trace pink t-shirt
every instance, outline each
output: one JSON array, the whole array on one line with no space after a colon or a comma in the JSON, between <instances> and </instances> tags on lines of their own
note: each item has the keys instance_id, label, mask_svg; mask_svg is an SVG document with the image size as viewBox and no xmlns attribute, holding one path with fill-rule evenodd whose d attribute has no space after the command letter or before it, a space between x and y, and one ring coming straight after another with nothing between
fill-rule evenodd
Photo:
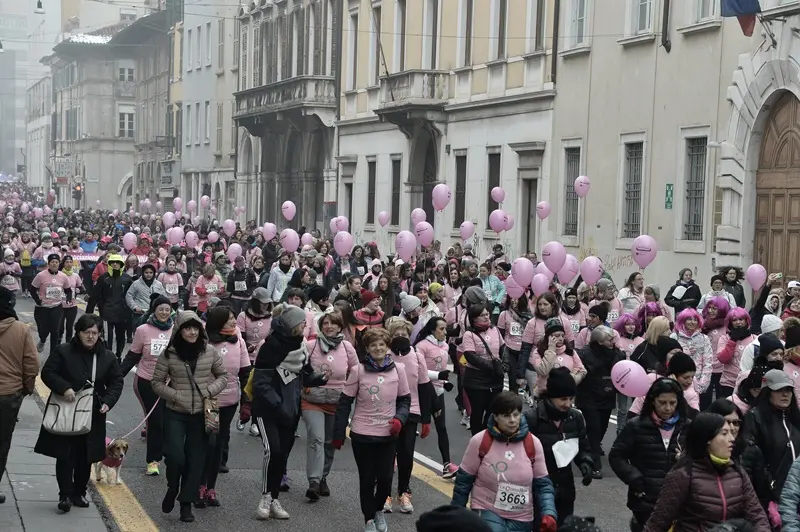
<instances>
[{"instance_id":1,"label":"pink t-shirt","mask_svg":"<svg viewBox=\"0 0 800 532\"><path fill-rule=\"evenodd\" d=\"M304 338L308 341L312 341L316 339L318 333L316 321L315 321L313 312L307 310L305 311L306 317L304 331Z\"/></svg>"},{"instance_id":2,"label":"pink t-shirt","mask_svg":"<svg viewBox=\"0 0 800 532\"><path fill-rule=\"evenodd\" d=\"M344 386L348 376L358 364L358 358L355 350L351 343L346 340L342 340L336 348L324 353L322 347L320 340L316 339L313 343L309 342L311 348L309 360L311 367L317 372L324 372L329 370L331 373L326 384L322 388L341 390Z\"/></svg>"},{"instance_id":3,"label":"pink t-shirt","mask_svg":"<svg viewBox=\"0 0 800 532\"><path fill-rule=\"evenodd\" d=\"M538 318L532 318L527 324L523 332L522 338L522 342L531 344L535 347L541 339L545 336L545 325L546 321ZM565 338L567 342L574 342L575 336L573 333L572 325L569 320L564 314L560 314L559 317L565 332Z\"/></svg>"},{"instance_id":4,"label":"pink t-shirt","mask_svg":"<svg viewBox=\"0 0 800 532\"><path fill-rule=\"evenodd\" d=\"M78 288L83 286L80 276L77 271L73 271L67 278L71 289L73 297L69 303L65 299L62 303L63 308L70 308L77 307L77 299L76 297Z\"/></svg>"},{"instance_id":5,"label":"pink t-shirt","mask_svg":"<svg viewBox=\"0 0 800 532\"><path fill-rule=\"evenodd\" d=\"M223 342L212 344L223 359L228 376L226 387L218 396L219 407L225 407L235 405L239 402L240 394L239 372L241 368L249 367L251 363L244 340L240 336L236 342Z\"/></svg>"},{"instance_id":6,"label":"pink t-shirt","mask_svg":"<svg viewBox=\"0 0 800 532\"><path fill-rule=\"evenodd\" d=\"M351 433L367 436L390 437L390 423L396 412L396 398L410 394L410 389L406 378L405 371L396 366L386 371L377 372L365 370L363 364L358 364L350 373L343 390L343 394L355 398L355 407L351 422Z\"/></svg>"},{"instance_id":7,"label":"pink t-shirt","mask_svg":"<svg viewBox=\"0 0 800 532\"><path fill-rule=\"evenodd\" d=\"M210 298L215 297L220 297L224 292L224 284L220 276L215 273L210 279L203 275L201 275L197 280L195 289L200 288L198 303L199 307L202 303L207 303ZM201 293L204 289L206 293Z\"/></svg>"},{"instance_id":8,"label":"pink t-shirt","mask_svg":"<svg viewBox=\"0 0 800 532\"><path fill-rule=\"evenodd\" d=\"M579 311L572 315L568 314L563 314L569 322L571 330L574 335L578 335L582 328L586 327L586 320L588 309L582 304Z\"/></svg>"},{"instance_id":9,"label":"pink t-shirt","mask_svg":"<svg viewBox=\"0 0 800 532\"><path fill-rule=\"evenodd\" d=\"M735 385L740 372L742 354L745 348L757 338L752 335L736 342L733 351L732 358L726 363L721 365L722 374L720 380L720 386L732 387ZM729 336L725 334L719 338L714 358L714 362L719 362L719 354L727 345L729 341Z\"/></svg>"},{"instance_id":10,"label":"pink t-shirt","mask_svg":"<svg viewBox=\"0 0 800 532\"><path fill-rule=\"evenodd\" d=\"M551 368L566 367L573 375L578 372L585 372L585 368L582 361L578 355L577 351L573 351L572 355L566 354L566 346L564 345L556 350L554 359L546 361ZM537 372L540 365L545 362L542 357L549 357L549 355L539 353L538 349L533 349L531 357L531 364ZM540 395L546 391L547 376L543 376L537 373L537 394Z\"/></svg>"},{"instance_id":11,"label":"pink t-shirt","mask_svg":"<svg viewBox=\"0 0 800 532\"><path fill-rule=\"evenodd\" d=\"M472 437L464 453L460 467L466 473L475 477L471 495L471 509L476 510L489 510L504 519L526 522L533 521L532 490L533 480L548 476L543 448L539 439L534 436L535 457L532 464L525 450L523 440L515 442L506 442L495 440L481 461L479 454L485 430ZM515 494L526 493L526 503L520 511L513 512L499 508L504 506L498 493L502 491Z\"/></svg>"},{"instance_id":12,"label":"pink t-shirt","mask_svg":"<svg viewBox=\"0 0 800 532\"><path fill-rule=\"evenodd\" d=\"M695 390L694 386L690 386L689 389L684 389L683 394L688 405L692 408L699 411L699 393ZM635 398L629 410L629 412L639 415L643 407L645 396L641 397ZM647 377L651 384L655 382L660 377L654 373L648 373Z\"/></svg>"},{"instance_id":13,"label":"pink t-shirt","mask_svg":"<svg viewBox=\"0 0 800 532\"><path fill-rule=\"evenodd\" d=\"M146 380L152 380L153 374L158 357L166 348L171 337L172 329L162 330L152 325L146 323L136 328L130 351L134 353L141 353L142 356L137 365L136 372L137 377Z\"/></svg>"},{"instance_id":14,"label":"pink t-shirt","mask_svg":"<svg viewBox=\"0 0 800 532\"><path fill-rule=\"evenodd\" d=\"M597 305L601 303L607 303L609 308L608 316L606 321L609 325L613 326L614 324L624 312L624 308L620 300L616 298L609 300L594 300L589 303L589 307Z\"/></svg>"},{"instance_id":15,"label":"pink t-shirt","mask_svg":"<svg viewBox=\"0 0 800 532\"><path fill-rule=\"evenodd\" d=\"M449 356L448 345L446 342L435 342L426 338L417 344L415 348L419 354L423 356L428 371L438 372L445 371L450 360ZM433 379L433 385L438 395L444 392L444 381Z\"/></svg>"},{"instance_id":16,"label":"pink t-shirt","mask_svg":"<svg viewBox=\"0 0 800 532\"><path fill-rule=\"evenodd\" d=\"M726 336L726 327L718 327L706 333L710 341L713 353L717 354L720 340L722 336ZM712 363L712 373L717 374L722 372L723 364L719 360L717 356L714 356Z\"/></svg>"},{"instance_id":17,"label":"pink t-shirt","mask_svg":"<svg viewBox=\"0 0 800 532\"><path fill-rule=\"evenodd\" d=\"M11 291L16 291L20 290L19 278L22 274L22 270L18 262L13 262L9 263L1 260L0 265L0 284L7 289Z\"/></svg>"},{"instance_id":18,"label":"pink t-shirt","mask_svg":"<svg viewBox=\"0 0 800 532\"><path fill-rule=\"evenodd\" d=\"M627 338L617 337L615 340L615 345L626 354L626 358L629 359L634 349L645 340L641 337Z\"/></svg>"},{"instance_id":19,"label":"pink t-shirt","mask_svg":"<svg viewBox=\"0 0 800 532\"><path fill-rule=\"evenodd\" d=\"M507 310L500 313L498 321L497 328L505 331L504 340L509 349L520 352L522 343L522 337L524 330L524 326L518 321L513 319L513 314Z\"/></svg>"},{"instance_id":20,"label":"pink t-shirt","mask_svg":"<svg viewBox=\"0 0 800 532\"><path fill-rule=\"evenodd\" d=\"M71 288L68 277L63 272L59 271L55 274L51 274L49 270L44 270L36 275L32 282L32 286L37 289L39 296L42 301L42 307L54 308L62 305L62 299L65 290Z\"/></svg>"},{"instance_id":21,"label":"pink t-shirt","mask_svg":"<svg viewBox=\"0 0 800 532\"><path fill-rule=\"evenodd\" d=\"M496 327L491 327L485 331L481 335L490 349L490 353L486 354L486 349L483 341L478 338L474 332L468 331L464 334L461 345L461 352L475 352L477 356L488 359L493 358L497 359L501 358L500 351L504 343L499 331ZM474 369L478 369L471 365L467 362L467 367Z\"/></svg>"},{"instance_id":22,"label":"pink t-shirt","mask_svg":"<svg viewBox=\"0 0 800 532\"><path fill-rule=\"evenodd\" d=\"M173 273L163 272L158 275L157 280L161 282L164 288L167 297L173 305L178 302L180 287L184 285L182 276L178 272Z\"/></svg>"},{"instance_id":23,"label":"pink t-shirt","mask_svg":"<svg viewBox=\"0 0 800 532\"><path fill-rule=\"evenodd\" d=\"M241 312L237 318L237 326L243 335L248 346L254 346L253 350L250 354L250 361L254 362L260 348L264 341L269 335L271 328L271 316L268 315L258 319L253 319L244 312Z\"/></svg>"},{"instance_id":24,"label":"pink t-shirt","mask_svg":"<svg viewBox=\"0 0 800 532\"><path fill-rule=\"evenodd\" d=\"M418 385L430 382L430 379L427 373L427 366L423 356L412 347L410 352L407 355L394 357L397 367L405 369L406 378L411 395L411 401L410 414L421 415Z\"/></svg>"},{"instance_id":25,"label":"pink t-shirt","mask_svg":"<svg viewBox=\"0 0 800 532\"><path fill-rule=\"evenodd\" d=\"M784 364L783 371L793 380L794 384L794 390L796 402L798 403L798 407L800 407L800 367L791 361L786 361Z\"/></svg>"},{"instance_id":26,"label":"pink t-shirt","mask_svg":"<svg viewBox=\"0 0 800 532\"><path fill-rule=\"evenodd\" d=\"M188 306L191 308L197 308L199 301L199 296L196 291L196 283L199 278L191 277L188 281L187 287L188 293Z\"/></svg>"}]
</instances>

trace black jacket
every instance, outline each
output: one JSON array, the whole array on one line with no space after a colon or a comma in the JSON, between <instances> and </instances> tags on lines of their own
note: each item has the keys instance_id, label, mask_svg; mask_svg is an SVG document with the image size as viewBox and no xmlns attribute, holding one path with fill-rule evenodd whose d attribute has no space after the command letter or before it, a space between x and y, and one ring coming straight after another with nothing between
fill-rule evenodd
<instances>
[{"instance_id":1,"label":"black jacket","mask_svg":"<svg viewBox=\"0 0 800 532\"><path fill-rule=\"evenodd\" d=\"M249 298L252 292L258 285L258 280L254 272L249 268L238 270L234 267L227 276L226 287L226 291L231 295L243 298ZM235 291L235 284L237 281L246 283L247 291Z\"/></svg>"},{"instance_id":2,"label":"black jacket","mask_svg":"<svg viewBox=\"0 0 800 532\"><path fill-rule=\"evenodd\" d=\"M124 273L117 277L113 277L107 272L100 276L95 287L95 297L99 304L100 314L103 320L113 324L127 323L130 318L130 311L125 301L125 296L133 281L131 277Z\"/></svg>"},{"instance_id":3,"label":"black jacket","mask_svg":"<svg viewBox=\"0 0 800 532\"><path fill-rule=\"evenodd\" d=\"M656 373L660 365L656 346L652 345L649 342L645 341L636 346L630 357L630 361L635 361L643 367L647 373Z\"/></svg>"},{"instance_id":4,"label":"black jacket","mask_svg":"<svg viewBox=\"0 0 800 532\"><path fill-rule=\"evenodd\" d=\"M464 370L463 379L463 386L466 389L485 390L496 390L503 391L505 373L507 369L501 360L484 356L480 356L474 351L463 352L463 354L469 364L474 367L467 366ZM480 333L469 329L464 333L474 335L476 343L480 344L481 340ZM488 351L488 347L484 346L483 352Z\"/></svg>"},{"instance_id":5,"label":"black jacket","mask_svg":"<svg viewBox=\"0 0 800 532\"><path fill-rule=\"evenodd\" d=\"M677 298L673 296L673 293L678 286L683 286L680 281L679 281L670 288L664 299L665 304L675 309L676 318L678 313L688 308L696 308L700 301L702 296L700 289L693 280L690 285L684 287L687 289L681 298Z\"/></svg>"},{"instance_id":6,"label":"black jacket","mask_svg":"<svg viewBox=\"0 0 800 532\"><path fill-rule=\"evenodd\" d=\"M724 284L724 290L733 295L735 301L737 306L741 308L745 308L746 302L744 288L738 280L731 284L726 281Z\"/></svg>"},{"instance_id":7,"label":"black jacket","mask_svg":"<svg viewBox=\"0 0 800 532\"><path fill-rule=\"evenodd\" d=\"M638 416L627 421L613 445L608 457L610 466L619 479L629 487L627 505L634 512L648 512L653 510L667 474L677 461L680 441L683 431L688 424L688 420L680 420L674 428L668 447L665 448L659 429L649 417ZM638 495L644 492L644 496Z\"/></svg>"},{"instance_id":8,"label":"black jacket","mask_svg":"<svg viewBox=\"0 0 800 532\"><path fill-rule=\"evenodd\" d=\"M587 346L577 352L586 369L587 373L577 389L576 404L583 409L615 409L617 393L611 379L611 368L618 362L626 359L625 354L619 349L615 347L604 351L599 344L592 342Z\"/></svg>"},{"instance_id":9,"label":"black jacket","mask_svg":"<svg viewBox=\"0 0 800 532\"><path fill-rule=\"evenodd\" d=\"M92 354L97 356L91 431L86 436L87 451L89 463L97 462L105 458L106 415L100 413L100 407L105 404L110 408L114 407L122 392L124 381L117 359L113 353L105 349L102 339L98 339L95 349L91 352L84 347L76 334L70 342L59 345L48 358L41 370L42 381L49 387L52 393L62 395L69 388L78 393L92 377ZM55 435L41 428L34 452L59 459L68 459L75 436Z\"/></svg>"}]
</instances>

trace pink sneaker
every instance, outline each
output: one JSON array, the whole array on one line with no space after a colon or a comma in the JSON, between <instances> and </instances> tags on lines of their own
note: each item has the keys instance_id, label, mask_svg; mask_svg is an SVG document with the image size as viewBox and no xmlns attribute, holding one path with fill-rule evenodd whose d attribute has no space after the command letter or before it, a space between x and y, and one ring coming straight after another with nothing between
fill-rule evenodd
<instances>
[{"instance_id":1,"label":"pink sneaker","mask_svg":"<svg viewBox=\"0 0 800 532\"><path fill-rule=\"evenodd\" d=\"M201 485L199 489L198 499L195 503L195 508L205 508L207 504L207 495L208 491L205 485Z\"/></svg>"},{"instance_id":2,"label":"pink sneaker","mask_svg":"<svg viewBox=\"0 0 800 532\"><path fill-rule=\"evenodd\" d=\"M215 489L207 490L205 499L208 506L211 507L219 507L220 503L217 497Z\"/></svg>"},{"instance_id":3,"label":"pink sneaker","mask_svg":"<svg viewBox=\"0 0 800 532\"><path fill-rule=\"evenodd\" d=\"M459 468L454 464L450 463L446 463L443 468L442 477L444 479L451 479L455 477L457 472Z\"/></svg>"}]
</instances>

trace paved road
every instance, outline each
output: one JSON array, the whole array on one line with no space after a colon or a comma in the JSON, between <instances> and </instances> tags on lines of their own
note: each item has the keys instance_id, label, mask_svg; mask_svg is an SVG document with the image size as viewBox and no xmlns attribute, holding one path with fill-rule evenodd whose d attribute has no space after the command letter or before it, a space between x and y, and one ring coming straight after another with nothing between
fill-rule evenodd
<instances>
[{"instance_id":1,"label":"paved road","mask_svg":"<svg viewBox=\"0 0 800 532\"><path fill-rule=\"evenodd\" d=\"M358 498L356 467L348 444L337 453L329 483L333 493L329 499L310 505L303 496L306 488L305 471L305 430L302 423L289 463L289 475L292 480L292 490L280 496L284 507L292 516L288 522L271 522L268 526L275 530L327 528L338 531L357 531L362 529ZM236 431L234 426L231 442L230 473L219 476L217 490L222 504L221 508L196 510L197 519L192 528L198 532L215 532L229 528L251 526L256 522L254 512L259 499L262 453L260 439ZM144 475L145 447L137 432L128 439L131 446L123 468L123 476L127 489L101 487L100 491L112 514L120 521L120 530L185 530L184 525L177 520L177 510L167 517L160 512L160 502L166 489L165 477L148 477ZM438 479L441 459L434 428L429 438L417 442L418 459L412 480L413 501L416 509L414 516L394 514L389 517L390 530L394 532L413 532L418 513L449 502L453 482ZM595 517L605 531L626 531L630 514L625 507L626 489L606 466L606 478L596 481L588 488L582 487L579 480L576 514ZM127 433L141 421L143 413L132 389L132 372L127 378L122 398L108 416L108 435L113 437ZM447 422L453 460L459 460L470 438L469 432L459 424L460 418L451 392L447 399ZM33 305L29 299L19 299L17 305L21 319L32 322ZM148 525L129 528L131 515L135 516L137 508L141 515L142 508L152 522ZM610 449L616 427L612 424L604 441L604 449Z\"/></svg>"}]
</instances>

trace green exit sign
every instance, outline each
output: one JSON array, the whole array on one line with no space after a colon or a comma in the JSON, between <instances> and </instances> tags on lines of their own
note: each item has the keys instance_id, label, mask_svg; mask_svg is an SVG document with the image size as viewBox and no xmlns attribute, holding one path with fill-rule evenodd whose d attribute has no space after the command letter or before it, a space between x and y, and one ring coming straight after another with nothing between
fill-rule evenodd
<instances>
[{"instance_id":1,"label":"green exit sign","mask_svg":"<svg viewBox=\"0 0 800 532\"><path fill-rule=\"evenodd\" d=\"M674 193L674 184L666 184L665 195L665 209L669 210L673 209Z\"/></svg>"}]
</instances>

